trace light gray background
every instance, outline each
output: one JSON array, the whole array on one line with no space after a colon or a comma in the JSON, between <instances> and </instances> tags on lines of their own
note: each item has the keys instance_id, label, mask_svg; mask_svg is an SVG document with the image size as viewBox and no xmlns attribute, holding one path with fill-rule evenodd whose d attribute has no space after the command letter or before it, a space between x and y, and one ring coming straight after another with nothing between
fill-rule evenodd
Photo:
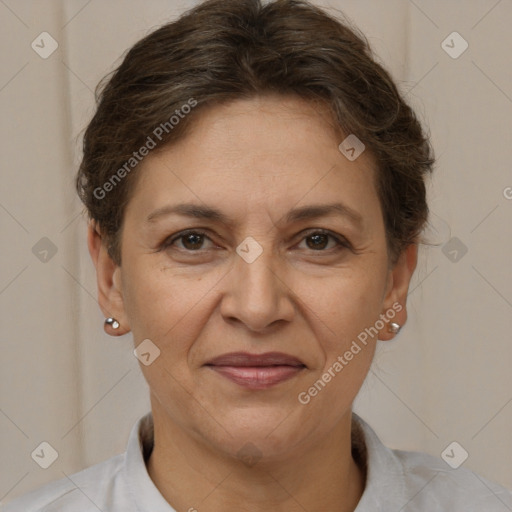
<instances>
[{"instance_id":1,"label":"light gray background","mask_svg":"<svg viewBox=\"0 0 512 512\"><path fill-rule=\"evenodd\" d=\"M132 335L112 339L103 332L103 317L98 306L95 272L86 247L86 223L72 183L80 156L80 134L94 111L93 90L100 78L120 62L121 53L150 31L197 2L161 0L66 0L27 1L0 0L0 33L2 52L0 80L2 186L0 197L2 252L0 283L1 338L0 398L1 462L0 498L4 503L40 485L65 476L124 451L129 431L138 417L149 410L148 390L133 353ZM512 272L511 267L512 233L512 186L512 65L511 0L414 0L332 0L317 4L341 8L367 35L377 54L394 75L424 122L430 126L438 164L428 191L433 214L430 238L439 245L421 250L421 258L408 300L409 322L394 342L381 342L371 371L354 406L390 447L424 451L438 456L454 439L470 453L464 465L499 483L512 487ZM58 451L58 460L44 471L31 459L31 452L44 440ZM30 43L46 30L58 41L58 49L46 60L33 51ZM470 46L457 60L450 57L440 43L453 31L458 31ZM31 250L43 236L55 243L58 252L44 263ZM451 237L458 237L469 251L455 263L446 256Z\"/></svg>"}]
</instances>

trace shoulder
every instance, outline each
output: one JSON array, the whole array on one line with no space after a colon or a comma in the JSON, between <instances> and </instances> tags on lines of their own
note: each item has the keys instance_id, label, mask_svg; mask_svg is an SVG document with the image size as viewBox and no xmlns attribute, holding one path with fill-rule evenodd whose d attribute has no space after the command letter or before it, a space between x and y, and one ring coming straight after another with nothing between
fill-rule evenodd
<instances>
[{"instance_id":1,"label":"shoulder","mask_svg":"<svg viewBox=\"0 0 512 512\"><path fill-rule=\"evenodd\" d=\"M390 510L400 510L404 512L444 512L448 510L471 512L506 512L512 510L512 492L500 485L490 481L470 470L461 466L454 469L441 458L420 452L391 449L384 445L370 426L358 416L353 413L353 451L366 466L367 478L365 489L355 512L386 512Z\"/></svg>"},{"instance_id":2,"label":"shoulder","mask_svg":"<svg viewBox=\"0 0 512 512\"><path fill-rule=\"evenodd\" d=\"M150 412L137 420L130 433L126 451L71 475L64 473L64 478L49 483L17 498L0 508L1 512L98 512L98 510L111 511L134 512L138 510L136 503L138 494L152 503L162 503L163 499L154 486L146 470L144 457L152 442L152 417Z\"/></svg>"},{"instance_id":3,"label":"shoulder","mask_svg":"<svg viewBox=\"0 0 512 512\"><path fill-rule=\"evenodd\" d=\"M123 467L125 454L121 454L78 472L42 486L13 500L2 508L0 512L52 512L57 511L68 512L85 512L103 510L108 510L108 499L116 484L122 483L121 472Z\"/></svg>"},{"instance_id":4,"label":"shoulder","mask_svg":"<svg viewBox=\"0 0 512 512\"><path fill-rule=\"evenodd\" d=\"M455 510L497 512L505 512L512 509L512 492L497 483L488 480L474 472L464 467L452 468L442 459L425 453L400 450L390 450L403 467L404 483L407 498L414 506L409 510L426 510L433 511Z\"/></svg>"}]
</instances>

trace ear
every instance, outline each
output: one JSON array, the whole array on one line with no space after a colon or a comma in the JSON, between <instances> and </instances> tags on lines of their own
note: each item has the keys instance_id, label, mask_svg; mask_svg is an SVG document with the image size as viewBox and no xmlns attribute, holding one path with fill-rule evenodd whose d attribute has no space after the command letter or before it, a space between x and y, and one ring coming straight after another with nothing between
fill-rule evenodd
<instances>
[{"instance_id":1,"label":"ear","mask_svg":"<svg viewBox=\"0 0 512 512\"><path fill-rule=\"evenodd\" d=\"M389 323L394 322L402 326L406 323L407 319L406 301L409 288L409 284L417 264L418 248L417 242L409 245L403 250L394 266L388 272L388 279L383 304L384 312L389 311L396 311L395 316L387 322L383 329L379 331L378 340L391 340L396 334L388 331Z\"/></svg>"},{"instance_id":2,"label":"ear","mask_svg":"<svg viewBox=\"0 0 512 512\"><path fill-rule=\"evenodd\" d=\"M88 226L87 240L89 252L96 269L98 292L98 301L103 314L106 318L111 317L115 318L120 324L119 328L115 330L115 335L121 335L129 332L130 328L127 316L126 316L122 292L121 266L116 265L108 253L107 249L102 239L100 231L95 222L91 220Z\"/></svg>"}]
</instances>

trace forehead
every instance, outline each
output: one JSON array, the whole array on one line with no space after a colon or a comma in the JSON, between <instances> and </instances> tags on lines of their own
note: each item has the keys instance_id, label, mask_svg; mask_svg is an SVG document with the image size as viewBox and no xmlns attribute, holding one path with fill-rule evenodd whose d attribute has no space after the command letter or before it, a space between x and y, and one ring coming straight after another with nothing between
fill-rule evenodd
<instances>
[{"instance_id":1,"label":"forehead","mask_svg":"<svg viewBox=\"0 0 512 512\"><path fill-rule=\"evenodd\" d=\"M139 214L148 214L153 210L174 201L223 205L223 210L238 207L238 212L253 213L260 208L268 211L282 206L290 208L299 204L343 202L354 209L371 209L377 198L374 182L374 161L366 151L353 161L348 160L337 148L343 139L328 111L320 105L299 98L259 97L248 100L238 100L231 103L207 108L195 119L188 134L183 139L145 157L138 170L140 174L132 201Z\"/></svg>"}]
</instances>

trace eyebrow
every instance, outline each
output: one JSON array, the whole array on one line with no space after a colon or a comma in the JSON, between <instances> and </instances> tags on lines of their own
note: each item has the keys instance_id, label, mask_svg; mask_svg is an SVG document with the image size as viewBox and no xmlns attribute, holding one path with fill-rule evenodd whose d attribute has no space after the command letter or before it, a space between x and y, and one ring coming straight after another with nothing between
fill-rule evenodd
<instances>
[{"instance_id":1,"label":"eyebrow","mask_svg":"<svg viewBox=\"0 0 512 512\"><path fill-rule=\"evenodd\" d=\"M216 209L208 206L189 203L182 203L174 205L167 205L157 209L150 213L146 219L145 223L152 223L162 217L170 215L178 215L211 220L219 222L231 227L234 223L227 215ZM285 222L290 223L301 220L317 218L333 214L346 217L359 227L363 225L363 219L362 215L353 209L341 203L333 203L331 204L316 204L295 208L289 211L285 216Z\"/></svg>"}]
</instances>

